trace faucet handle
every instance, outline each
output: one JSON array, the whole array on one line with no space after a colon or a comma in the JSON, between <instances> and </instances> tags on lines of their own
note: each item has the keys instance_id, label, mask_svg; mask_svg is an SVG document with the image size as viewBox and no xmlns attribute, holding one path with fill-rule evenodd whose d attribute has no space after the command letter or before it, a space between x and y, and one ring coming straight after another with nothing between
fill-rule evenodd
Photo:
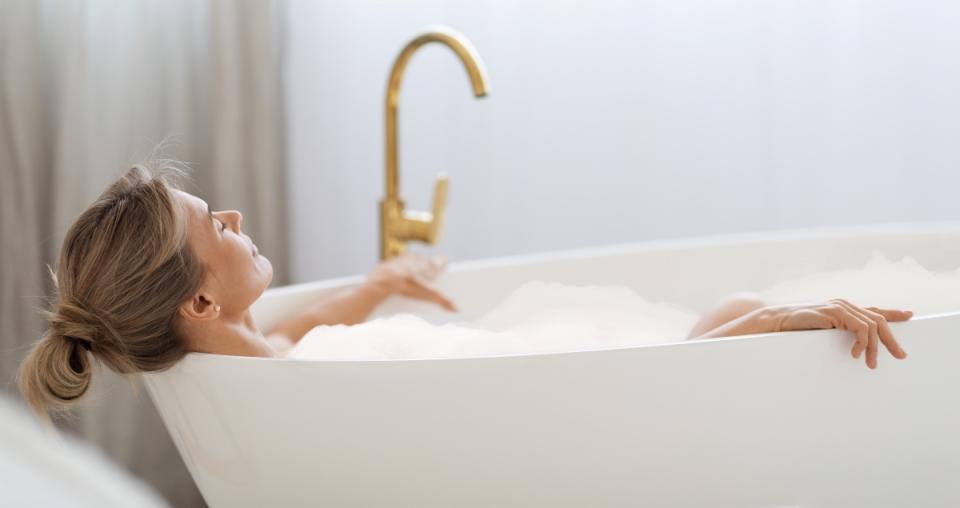
<instances>
[{"instance_id":1,"label":"faucet handle","mask_svg":"<svg viewBox=\"0 0 960 508\"><path fill-rule=\"evenodd\" d=\"M432 218L430 223L427 241L432 244L437 241L444 222L448 188L448 176L444 173L439 173L435 185L432 209Z\"/></svg>"},{"instance_id":2,"label":"faucet handle","mask_svg":"<svg viewBox=\"0 0 960 508\"><path fill-rule=\"evenodd\" d=\"M394 202L402 218L397 230L397 238L403 242L414 240L432 244L437 242L444 220L447 197L448 180L446 175L442 173L437 176L434 193L432 212L407 210L403 208L403 204L398 200Z\"/></svg>"}]
</instances>

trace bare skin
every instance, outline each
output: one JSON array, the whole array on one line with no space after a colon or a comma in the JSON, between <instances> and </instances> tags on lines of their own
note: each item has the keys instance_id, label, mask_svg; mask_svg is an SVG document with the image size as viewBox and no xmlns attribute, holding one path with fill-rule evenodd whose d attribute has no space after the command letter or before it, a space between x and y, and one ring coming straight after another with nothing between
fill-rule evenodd
<instances>
[{"instance_id":1,"label":"bare skin","mask_svg":"<svg viewBox=\"0 0 960 508\"><path fill-rule=\"evenodd\" d=\"M177 198L187 212L188 242L207 268L206 277L200 289L180 307L178 326L191 351L241 356L282 357L311 329L319 325L356 324L365 320L379 304L392 295L400 295L434 303L449 311L456 311L455 304L432 281L446 268L444 259L413 255L396 257L382 263L357 287L346 289L311 305L305 310L264 333L255 325L250 308L272 281L273 269L268 259L259 254L251 239L241 231L242 215L237 211L211 211L204 200L177 190ZM832 328L851 330L856 337L851 353L855 359L865 352L867 367L876 368L881 343L896 359L906 358L906 353L893 337L887 322L909 320L911 311L860 307L839 298L822 303L768 306L751 294L737 294L723 300L705 314L690 332L688 339L706 339L759 333Z\"/></svg>"},{"instance_id":2,"label":"bare skin","mask_svg":"<svg viewBox=\"0 0 960 508\"><path fill-rule=\"evenodd\" d=\"M832 299L824 303L766 306L758 297L748 294L738 294L721 301L718 305L706 313L690 332L687 340L694 340L763 333L833 328L853 331L856 338L850 354L857 359L866 351L865 362L870 369L876 369L881 343L896 359L905 359L908 355L893 336L888 323L909 320L914 314L910 311L869 307L860 307L843 299Z\"/></svg>"},{"instance_id":3,"label":"bare skin","mask_svg":"<svg viewBox=\"0 0 960 508\"><path fill-rule=\"evenodd\" d=\"M270 284L273 273L271 262L258 252L250 238L241 232L242 216L238 211L210 211L204 200L177 190L177 198L187 211L188 242L204 264L207 272L202 286L192 298L180 306L178 328L185 337L191 351L230 355L269 357L284 356L309 330L318 325L355 324L364 321L376 307L392 294L433 302L450 311L457 310L452 301L431 282L446 267L443 259L412 255L397 257L380 264L361 285L341 291L310 306L302 312L263 333L257 327L249 308Z\"/></svg>"},{"instance_id":4,"label":"bare skin","mask_svg":"<svg viewBox=\"0 0 960 508\"><path fill-rule=\"evenodd\" d=\"M434 303L453 313L458 309L449 298L431 282L446 268L446 261L438 257L431 258L417 255L404 255L382 262L359 287L346 289L329 298L316 302L300 314L278 325L267 333L267 341L272 345L277 356L283 356L310 330L316 326L342 324L351 325L363 322L378 305L391 295L398 295Z\"/></svg>"}]
</instances>

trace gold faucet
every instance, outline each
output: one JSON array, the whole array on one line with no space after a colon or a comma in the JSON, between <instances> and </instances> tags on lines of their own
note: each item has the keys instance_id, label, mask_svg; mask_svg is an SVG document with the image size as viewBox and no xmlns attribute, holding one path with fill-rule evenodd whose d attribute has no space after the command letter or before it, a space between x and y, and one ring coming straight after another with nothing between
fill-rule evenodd
<instances>
[{"instance_id":1,"label":"gold faucet","mask_svg":"<svg viewBox=\"0 0 960 508\"><path fill-rule=\"evenodd\" d=\"M455 52L465 66L475 96L479 98L487 95L486 74L482 61L470 42L464 36L447 27L435 27L418 35L405 46L394 61L387 87L385 112L386 120L386 196L381 202L381 260L404 253L408 241L414 240L433 244L437 242L445 211L448 179L445 174L438 175L434 193L432 212L405 211L405 203L399 198L398 167L397 116L401 78L411 57L423 45L433 42L442 43Z\"/></svg>"}]
</instances>

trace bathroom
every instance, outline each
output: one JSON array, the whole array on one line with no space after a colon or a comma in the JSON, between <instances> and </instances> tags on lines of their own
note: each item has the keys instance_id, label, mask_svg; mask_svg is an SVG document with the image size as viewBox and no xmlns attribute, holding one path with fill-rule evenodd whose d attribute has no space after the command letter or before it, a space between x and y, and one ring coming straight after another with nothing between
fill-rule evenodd
<instances>
[{"instance_id":1,"label":"bathroom","mask_svg":"<svg viewBox=\"0 0 960 508\"><path fill-rule=\"evenodd\" d=\"M430 210L438 173L448 174L449 188L441 233L435 245L409 244L413 252L445 255L452 265L613 245L757 234L898 224L910 232L960 220L953 189L960 183L955 134L960 115L957 21L960 7L947 2L863 1L812 2L724 1L470 2L458 0L410 1L137 2L9 0L0 5L0 72L4 77L0 130L0 197L4 243L0 340L4 394L15 400L14 372L27 349L43 332L42 297L51 291L46 265L53 265L68 225L120 171L166 140L169 156L192 162L189 191L206 198L214 208L244 210L244 228L274 265L274 288L366 274L379 262L380 202L384 197L384 97L391 65L404 44L431 26L449 26L469 39L486 68L488 94L476 99L457 56L437 43L425 46L411 59L403 80L399 121L399 195L411 210ZM98 448L173 506L203 506L204 500L146 392L105 376L105 387L62 426ZM662 282L663 289L695 298L702 288ZM877 373L895 361L887 355ZM956 461L940 465L958 473ZM945 262L930 269L956 270Z\"/></svg>"}]
</instances>

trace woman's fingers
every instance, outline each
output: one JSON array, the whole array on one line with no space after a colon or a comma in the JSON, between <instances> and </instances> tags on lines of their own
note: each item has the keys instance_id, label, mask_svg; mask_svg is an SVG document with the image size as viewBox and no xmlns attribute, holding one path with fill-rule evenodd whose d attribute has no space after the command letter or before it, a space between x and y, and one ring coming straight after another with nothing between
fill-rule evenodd
<instances>
[{"instance_id":1,"label":"woman's fingers","mask_svg":"<svg viewBox=\"0 0 960 508\"><path fill-rule=\"evenodd\" d=\"M446 260L441 256L430 257L419 254L412 254L408 253L382 262L372 274L370 278L375 284L387 288L389 294L396 294L427 301L433 302L450 311L457 311L456 305L432 282L446 267Z\"/></svg>"},{"instance_id":2,"label":"woman's fingers","mask_svg":"<svg viewBox=\"0 0 960 508\"><path fill-rule=\"evenodd\" d=\"M879 341L895 358L902 359L907 357L906 353L894 337L887 321L887 315L899 319L907 318L913 314L908 311L886 310L875 308L863 308L842 299L837 299L832 302L843 307L847 311L855 315L862 321L867 321L871 342L867 350L867 365L871 368L876 368L879 351ZM884 310L879 313L875 310Z\"/></svg>"},{"instance_id":3,"label":"woman's fingers","mask_svg":"<svg viewBox=\"0 0 960 508\"><path fill-rule=\"evenodd\" d=\"M839 329L845 329L854 332L856 336L856 340L852 348L851 353L854 358L858 358L869 345L869 328L865 322L857 317L850 314L848 310L838 303L834 303L826 308L823 312L831 314L836 323L835 327Z\"/></svg>"},{"instance_id":4,"label":"woman's fingers","mask_svg":"<svg viewBox=\"0 0 960 508\"><path fill-rule=\"evenodd\" d=\"M419 276L428 280L434 280L439 274L445 270L446 266L446 261L444 257L440 256L434 256L430 257L418 255L411 261L414 263L414 273Z\"/></svg>"},{"instance_id":5,"label":"woman's fingers","mask_svg":"<svg viewBox=\"0 0 960 508\"><path fill-rule=\"evenodd\" d=\"M862 322L865 323L868 329L869 342L866 351L866 365L872 369L876 368L878 359L880 338L879 337L879 326L876 321L863 310L843 299L834 299L833 303L840 305L848 312Z\"/></svg>"},{"instance_id":6,"label":"woman's fingers","mask_svg":"<svg viewBox=\"0 0 960 508\"><path fill-rule=\"evenodd\" d=\"M839 302L834 301L835 309L840 315L840 320L846 329L855 332L857 339L852 348L851 353L853 357L859 359L861 354L867 353L866 361L868 366L874 369L875 365L871 366L870 355L876 348L876 340L870 326L868 321Z\"/></svg>"},{"instance_id":7,"label":"woman's fingers","mask_svg":"<svg viewBox=\"0 0 960 508\"><path fill-rule=\"evenodd\" d=\"M432 281L446 268L446 260L441 256L430 257L418 254L406 254L402 258L407 267L404 283L405 288L399 291L406 296L432 302L451 312L458 310L455 305Z\"/></svg>"},{"instance_id":8,"label":"woman's fingers","mask_svg":"<svg viewBox=\"0 0 960 508\"><path fill-rule=\"evenodd\" d=\"M873 309L881 310L874 307L868 308L862 308L845 300L838 299L838 302L856 312L863 317L871 320L876 326L876 331L879 339L890 353L896 358L901 359L906 358L906 353L894 337L888 325L886 314L900 318L907 314L912 315L909 311L891 311L877 312Z\"/></svg>"},{"instance_id":9,"label":"woman's fingers","mask_svg":"<svg viewBox=\"0 0 960 508\"><path fill-rule=\"evenodd\" d=\"M883 309L875 307L866 307L866 309L881 315L888 321L895 322L902 321L906 321L913 317L913 312L907 310L887 309Z\"/></svg>"},{"instance_id":10,"label":"woman's fingers","mask_svg":"<svg viewBox=\"0 0 960 508\"><path fill-rule=\"evenodd\" d=\"M412 290L408 295L423 300L431 301L439 305L445 309L452 312L458 311L455 305L435 284L423 278L415 278L412 282L413 286Z\"/></svg>"},{"instance_id":11,"label":"woman's fingers","mask_svg":"<svg viewBox=\"0 0 960 508\"><path fill-rule=\"evenodd\" d=\"M420 255L411 255L410 261L412 266L412 270L413 275L429 279L433 277L433 272L430 261L427 257Z\"/></svg>"},{"instance_id":12,"label":"woman's fingers","mask_svg":"<svg viewBox=\"0 0 960 508\"><path fill-rule=\"evenodd\" d=\"M439 271L443 271L447 265L447 260L444 256L440 255L436 255L430 258L431 263L434 268Z\"/></svg>"},{"instance_id":13,"label":"woman's fingers","mask_svg":"<svg viewBox=\"0 0 960 508\"><path fill-rule=\"evenodd\" d=\"M905 351L895 338L888 324L888 318L884 314L868 309L864 310L867 315L874 319L877 323L879 336L884 345L887 349L895 358L904 359L907 355Z\"/></svg>"}]
</instances>

